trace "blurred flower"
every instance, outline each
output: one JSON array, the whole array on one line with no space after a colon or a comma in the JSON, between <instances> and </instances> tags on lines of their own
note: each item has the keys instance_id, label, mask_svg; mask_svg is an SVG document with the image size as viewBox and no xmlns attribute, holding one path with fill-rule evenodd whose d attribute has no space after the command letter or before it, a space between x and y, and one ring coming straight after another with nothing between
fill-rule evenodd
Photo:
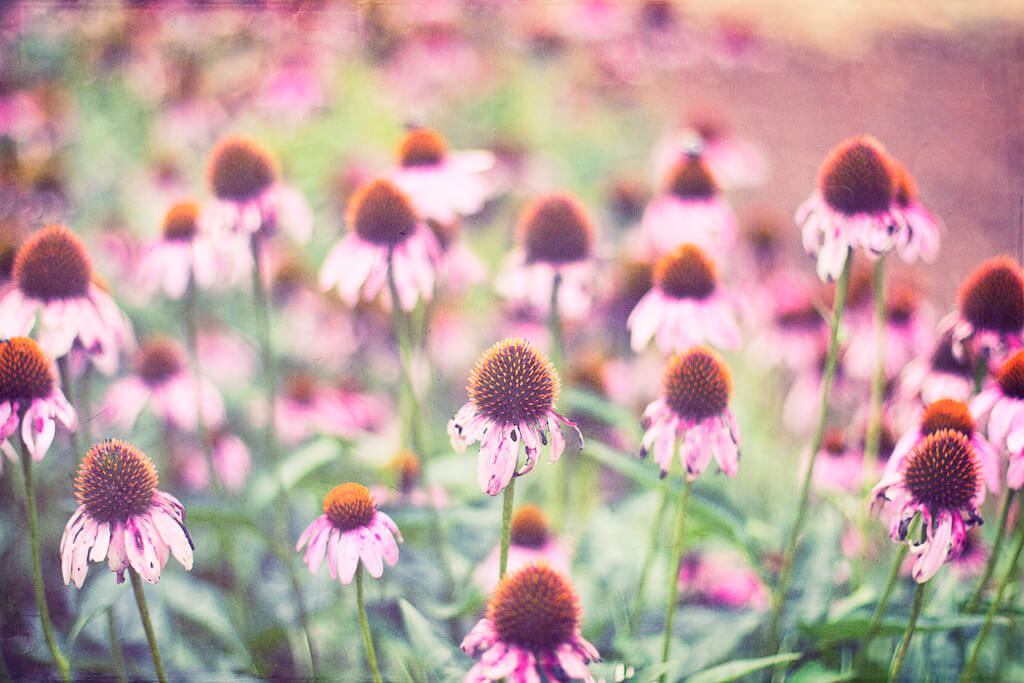
<instances>
[{"instance_id":1,"label":"blurred flower","mask_svg":"<svg viewBox=\"0 0 1024 683\"><path fill-rule=\"evenodd\" d=\"M902 401L915 400L924 406L945 397L961 400L967 400L973 392L973 369L966 358L957 358L953 350L952 331L947 331L934 346L934 351L928 356L919 356L910 361L904 368L898 379L897 391L898 399Z\"/></svg>"},{"instance_id":2,"label":"blurred flower","mask_svg":"<svg viewBox=\"0 0 1024 683\"><path fill-rule=\"evenodd\" d=\"M663 177L687 152L695 137L700 141L703 160L711 174L725 190L762 185L768 176L768 164L764 151L757 146L734 133L723 115L718 109L705 105L689 112L686 126L663 139L656 144L653 154L655 171L658 177Z\"/></svg>"},{"instance_id":3,"label":"blurred flower","mask_svg":"<svg viewBox=\"0 0 1024 683\"><path fill-rule=\"evenodd\" d=\"M781 275L767 283L770 305L762 307L768 310L752 310L752 319L766 318L758 337L749 345L751 361L763 367L781 364L787 369L800 372L814 366L820 356L827 351L829 340L829 326L823 311L821 285L812 279L801 277Z\"/></svg>"},{"instance_id":4,"label":"blurred flower","mask_svg":"<svg viewBox=\"0 0 1024 683\"><path fill-rule=\"evenodd\" d=\"M594 273L593 255L594 249L594 228L582 205L572 196L562 193L547 195L536 200L523 211L519 225L519 241L521 246L512 253L496 283L499 293L516 305L524 305L537 316L545 317L550 314L552 293L556 277L559 281L556 306L561 318L568 320L581 320L590 313Z\"/></svg>"},{"instance_id":5,"label":"blurred flower","mask_svg":"<svg viewBox=\"0 0 1024 683\"><path fill-rule=\"evenodd\" d=\"M390 174L391 181L407 195L421 217L447 226L462 216L468 216L479 212L492 191L484 175L494 164L494 155L485 151L453 152L448 150L446 141L438 132L427 128L413 128L402 141L399 151L399 167Z\"/></svg>"},{"instance_id":6,"label":"blurred flower","mask_svg":"<svg viewBox=\"0 0 1024 683\"><path fill-rule=\"evenodd\" d=\"M207 206L201 219L204 228L217 235L236 233L244 237L257 233L266 236L274 235L282 227L296 242L307 242L312 235L312 217L309 207L298 192L280 182L276 163L268 150L256 141L243 137L229 136L220 140L211 154L207 168L208 183L216 199Z\"/></svg>"},{"instance_id":7,"label":"blurred flower","mask_svg":"<svg viewBox=\"0 0 1024 683\"><path fill-rule=\"evenodd\" d=\"M243 489L251 469L251 457L248 447L239 437L221 428L211 430L209 436L212 462L214 474L228 492L237 493ZM209 487L210 473L207 459L199 448L189 448L186 452L180 470L181 478L192 490L201 490Z\"/></svg>"},{"instance_id":8,"label":"blurred flower","mask_svg":"<svg viewBox=\"0 0 1024 683\"><path fill-rule=\"evenodd\" d=\"M390 517L377 509L373 497L365 487L356 483L343 483L332 489L324 499L323 513L303 531L296 545L296 552L309 542L304 555L304 561L312 574L316 574L326 554L330 576L348 585L354 576L360 560L372 577L379 578L383 573L383 562L393 567L398 559L398 547L396 541L402 542L402 535Z\"/></svg>"},{"instance_id":9,"label":"blurred flower","mask_svg":"<svg viewBox=\"0 0 1024 683\"><path fill-rule=\"evenodd\" d=\"M184 525L185 509L175 497L157 489L158 474L150 459L132 444L110 438L90 448L80 466L75 482L75 494L80 505L67 523L60 544L64 585L73 580L77 588L82 588L89 561L99 562L107 558L109 568L117 574L118 583L124 582L124 571L130 566L150 583L156 583L171 554L188 570L192 569L194 544Z\"/></svg>"},{"instance_id":10,"label":"blurred flower","mask_svg":"<svg viewBox=\"0 0 1024 683\"><path fill-rule=\"evenodd\" d=\"M77 418L74 410L59 388L53 362L32 339L22 337L0 340L0 448L16 463L20 456L8 439L21 428L20 439L35 461L40 461L45 455L54 438L57 420L69 431L77 429ZM2 459L0 459L0 474L2 474Z\"/></svg>"},{"instance_id":11,"label":"blurred flower","mask_svg":"<svg viewBox=\"0 0 1024 683\"><path fill-rule=\"evenodd\" d=\"M224 421L225 411L219 392L208 380L200 379L198 393L195 378L189 368L183 351L178 343L167 337L156 336L146 340L138 351L135 361L135 374L116 381L109 388L100 411L104 421L122 430L129 430L134 425L139 414L147 404L157 417L185 432L196 432L200 415L206 428L216 427Z\"/></svg>"},{"instance_id":12,"label":"blurred flower","mask_svg":"<svg viewBox=\"0 0 1024 683\"><path fill-rule=\"evenodd\" d=\"M461 643L462 651L479 660L464 677L465 683L482 683L504 679L511 683L532 683L540 680L538 666L549 680L567 681L579 678L592 683L593 679L587 668L588 662L601 660L595 647L582 637L580 624L581 610L575 588L558 571L544 564L532 564L504 576L488 604L486 617L479 621Z\"/></svg>"},{"instance_id":13,"label":"blurred flower","mask_svg":"<svg viewBox=\"0 0 1024 683\"><path fill-rule=\"evenodd\" d=\"M385 421L386 406L374 397L354 391L328 387L309 374L297 371L289 374L278 398L275 413L277 434L283 444L294 445L313 435L323 434L350 439L365 431L374 429Z\"/></svg>"},{"instance_id":14,"label":"blurred flower","mask_svg":"<svg viewBox=\"0 0 1024 683\"><path fill-rule=\"evenodd\" d=\"M972 360L983 356L998 364L1004 358L1024 346L1024 277L1019 264L1010 257L1001 255L982 262L961 284L958 291L958 312L944 319L940 327L952 330L954 356L964 358L967 349L966 357Z\"/></svg>"},{"instance_id":15,"label":"blurred flower","mask_svg":"<svg viewBox=\"0 0 1024 683\"><path fill-rule=\"evenodd\" d=\"M928 306L914 286L901 283L895 283L886 289L885 342L885 375L887 380L896 377L907 364L919 355L921 349L930 347L934 339L934 322ZM873 314L865 311L863 316L851 311L847 318L849 325L849 343L843 358L843 362L851 378L868 379L872 377L877 363L877 346L873 334Z\"/></svg>"},{"instance_id":16,"label":"blurred flower","mask_svg":"<svg viewBox=\"0 0 1024 683\"><path fill-rule=\"evenodd\" d=\"M375 486L370 489L377 504L403 504L415 507L430 507L441 509L449 507L452 501L443 487L433 481L424 489L421 461L411 450L403 448L388 464L388 468L397 473L397 487Z\"/></svg>"},{"instance_id":17,"label":"blurred flower","mask_svg":"<svg viewBox=\"0 0 1024 683\"><path fill-rule=\"evenodd\" d=\"M815 489L831 493L840 492L856 492L860 490L863 465L863 451L848 445L843 430L833 429L826 432L822 441L822 446L818 456L815 460L812 478ZM802 460L800 481L803 480L808 459L806 455Z\"/></svg>"},{"instance_id":18,"label":"blurred flower","mask_svg":"<svg viewBox=\"0 0 1024 683\"><path fill-rule=\"evenodd\" d=\"M686 479L691 482L701 475L714 457L720 469L730 477L736 477L739 456L738 445L739 431L728 405L731 383L729 371L716 353L706 348L695 348L683 353L676 353L669 361L662 376L663 395L647 406L642 415L642 423L645 431L641 443L641 459L653 449L655 461L661 469L663 478L669 473L678 438L682 438L678 455L686 470Z\"/></svg>"},{"instance_id":19,"label":"blurred flower","mask_svg":"<svg viewBox=\"0 0 1024 683\"><path fill-rule=\"evenodd\" d=\"M745 565L735 553L719 551L686 553L680 565L679 583L683 596L688 602L736 609L741 608L766 609L770 602L770 594L756 571Z\"/></svg>"},{"instance_id":20,"label":"blurred flower","mask_svg":"<svg viewBox=\"0 0 1024 683\"><path fill-rule=\"evenodd\" d=\"M987 415L987 433L991 443L1009 453L1009 468L1007 472L1007 486L1015 490L1024 487L1024 351L1018 351L1002 365L997 374L994 382L971 400L970 409L974 417L980 419Z\"/></svg>"},{"instance_id":21,"label":"blurred flower","mask_svg":"<svg viewBox=\"0 0 1024 683\"><path fill-rule=\"evenodd\" d=\"M55 359L68 354L74 344L79 343L95 366L109 375L116 369L119 352L133 340L130 323L108 294L94 283L91 261L83 243L73 232L61 225L53 224L38 231L20 248L15 258L13 273L16 286L0 300L0 338L26 335L35 328L40 347Z\"/></svg>"},{"instance_id":22,"label":"blurred flower","mask_svg":"<svg viewBox=\"0 0 1024 683\"><path fill-rule=\"evenodd\" d=\"M565 443L559 422L576 430L582 448L583 439L575 423L554 411L560 387L559 377L548 359L535 349L531 343L521 339L507 339L495 344L480 357L469 379L467 391L470 399L448 423L447 429L453 449L458 453L463 453L468 445L480 440L481 444L478 460L478 480L481 490L493 496L505 488L514 474L519 477L533 469L540 447L551 439L550 463L556 462L564 449ZM520 439L526 447L526 463L517 469Z\"/></svg>"},{"instance_id":23,"label":"blurred flower","mask_svg":"<svg viewBox=\"0 0 1024 683\"><path fill-rule=\"evenodd\" d=\"M645 253L655 259L683 244L692 243L713 254L727 255L736 242L737 232L736 220L732 211L720 196L719 187L696 145L671 167L666 175L662 192L647 205L642 218L641 239Z\"/></svg>"},{"instance_id":24,"label":"blurred flower","mask_svg":"<svg viewBox=\"0 0 1024 683\"><path fill-rule=\"evenodd\" d=\"M347 219L350 230L330 251L321 268L319 278L321 287L327 291L336 287L343 300L352 306L361 298L368 301L374 299L387 282L390 268L401 308L411 312L419 299L430 301L433 292L436 268L440 255L440 248L434 235L416 213L408 197L389 180L376 180L364 186L350 200Z\"/></svg>"},{"instance_id":25,"label":"blurred flower","mask_svg":"<svg viewBox=\"0 0 1024 683\"><path fill-rule=\"evenodd\" d=\"M527 504L519 507L512 516L507 563L507 572L512 573L525 566L532 564L545 564L567 576L570 571L570 552L565 542L554 534L543 511L537 505ZM489 594L496 589L500 558L500 547L496 545L473 573L473 582Z\"/></svg>"},{"instance_id":26,"label":"blurred flower","mask_svg":"<svg viewBox=\"0 0 1024 683\"><path fill-rule=\"evenodd\" d=\"M718 286L718 278L714 264L699 247L686 243L660 258L654 268L652 289L639 301L627 320L627 325L631 332L631 346L636 353L642 351L653 336L659 349L665 352L681 351L706 342L722 348L735 348L739 343L739 328L735 318L735 310L730 293Z\"/></svg>"},{"instance_id":27,"label":"blurred flower","mask_svg":"<svg viewBox=\"0 0 1024 683\"><path fill-rule=\"evenodd\" d=\"M979 508L985 496L979 460L971 441L959 431L952 429L941 429L920 440L905 458L890 458L897 464L893 471L888 470L871 494L876 503L884 500L893 501L900 507L891 524L890 535L894 542L906 542L911 521L919 512L922 516L922 540L909 539L910 552L917 557L911 574L919 584L929 580L947 560L958 555L963 547L967 527L982 523Z\"/></svg>"},{"instance_id":28,"label":"blurred flower","mask_svg":"<svg viewBox=\"0 0 1024 683\"><path fill-rule=\"evenodd\" d=\"M892 159L896 184L895 201L902 212L908 228L904 239L897 241L896 248L902 260L912 262L918 253L927 262L933 262L939 250L939 222L918 200L916 183L904 164L897 160Z\"/></svg>"}]
</instances>

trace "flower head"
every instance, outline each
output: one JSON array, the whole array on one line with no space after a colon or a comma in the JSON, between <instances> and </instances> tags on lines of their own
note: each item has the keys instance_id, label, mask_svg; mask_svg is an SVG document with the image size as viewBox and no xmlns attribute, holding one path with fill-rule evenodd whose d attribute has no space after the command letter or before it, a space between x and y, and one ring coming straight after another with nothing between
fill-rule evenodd
<instances>
[{"instance_id":1,"label":"flower head","mask_svg":"<svg viewBox=\"0 0 1024 683\"><path fill-rule=\"evenodd\" d=\"M576 425L554 411L560 387L560 380L550 361L524 339L507 339L494 345L480 358L471 374L467 389L469 399L449 422L447 429L453 448L460 453L465 451L467 445L477 441L481 442L478 464L478 484L489 495L495 495L507 485L514 474L518 476L529 472L534 466L539 449L551 439L550 462L554 462L560 457L565 445L559 422L575 429L582 445L582 438ZM517 468L520 440L525 445L526 461L522 468Z\"/></svg>"},{"instance_id":2,"label":"flower head","mask_svg":"<svg viewBox=\"0 0 1024 683\"><path fill-rule=\"evenodd\" d=\"M1024 345L1024 275L1016 261L1006 256L997 256L982 263L962 282L958 292L958 315L952 328L954 341L954 351L959 357L963 345L968 342L974 354L991 354L1017 350Z\"/></svg>"},{"instance_id":3,"label":"flower head","mask_svg":"<svg viewBox=\"0 0 1024 683\"><path fill-rule=\"evenodd\" d=\"M347 219L350 229L347 235L332 248L320 270L319 280L322 288L328 290L337 287L339 294L352 306L361 298L372 301L386 284L390 268L401 308L410 312L421 297L426 301L432 297L437 263L441 256L440 246L432 231L421 219L407 195L392 182L380 179L363 186L350 200Z\"/></svg>"},{"instance_id":4,"label":"flower head","mask_svg":"<svg viewBox=\"0 0 1024 683\"><path fill-rule=\"evenodd\" d=\"M512 572L531 564L543 563L568 576L570 569L570 550L564 540L556 535L542 509L535 504L526 504L517 508L512 515L507 563L507 571ZM500 558L500 547L496 545L473 573L474 582L490 593L496 587Z\"/></svg>"},{"instance_id":5,"label":"flower head","mask_svg":"<svg viewBox=\"0 0 1024 683\"><path fill-rule=\"evenodd\" d=\"M681 351L700 344L708 343L725 348L733 348L739 344L739 330L729 293L719 287L717 273L713 262L699 247L686 243L660 258L654 268L652 289L637 303L626 322L631 332L631 345L634 351L640 352L653 337L659 349L666 352Z\"/></svg>"},{"instance_id":6,"label":"flower head","mask_svg":"<svg viewBox=\"0 0 1024 683\"><path fill-rule=\"evenodd\" d=\"M924 261L930 262L935 259L939 246L939 221L919 202L916 183L904 164L897 160L892 159L896 186L895 193L895 202L902 212L907 226L906 232L901 234L902 239L896 245L902 259L906 262L911 262L916 254L920 254Z\"/></svg>"},{"instance_id":7,"label":"flower head","mask_svg":"<svg viewBox=\"0 0 1024 683\"><path fill-rule=\"evenodd\" d=\"M58 387L53 362L31 338L17 337L0 341L0 447L13 460L17 460L17 453L8 440L21 427L20 438L36 462L44 457L55 436L57 420L69 431L78 427L75 412Z\"/></svg>"},{"instance_id":8,"label":"flower head","mask_svg":"<svg viewBox=\"0 0 1024 683\"><path fill-rule=\"evenodd\" d=\"M595 648L582 637L580 624L581 612L578 596L569 581L556 570L544 564L531 564L504 576L488 604L486 617L477 623L461 643L464 652L480 660L467 674L464 681L480 683L505 679L512 683L525 683L539 680L538 667L551 680L565 680L580 679L593 682L586 664L601 659Z\"/></svg>"},{"instance_id":9,"label":"flower head","mask_svg":"<svg viewBox=\"0 0 1024 683\"><path fill-rule=\"evenodd\" d=\"M982 468L970 439L955 429L946 428L927 435L916 444L910 454L903 458L893 458L898 464L894 471L888 471L872 493L875 500L892 500L898 502L899 510L892 522L890 534L893 541L906 542L911 521L918 512L922 515L923 541L910 541L911 552L917 557L912 572L914 579L921 584L931 578L948 559L958 556L963 546L967 527L982 523L977 510L984 499L985 488L982 481Z\"/></svg>"},{"instance_id":10,"label":"flower head","mask_svg":"<svg viewBox=\"0 0 1024 683\"><path fill-rule=\"evenodd\" d=\"M403 542L401 534L391 518L377 509L374 499L368 489L358 483L343 483L333 488L324 499L323 513L304 530L296 544L296 552L309 543L303 558L311 573L316 574L326 554L331 578L339 578L342 584L348 585L354 576L360 559L372 577L379 578L383 573L383 562L393 567L398 559L398 547L396 541Z\"/></svg>"},{"instance_id":11,"label":"flower head","mask_svg":"<svg viewBox=\"0 0 1024 683\"><path fill-rule=\"evenodd\" d=\"M40 347L54 359L68 354L74 344L79 345L98 368L110 374L115 369L119 351L131 342L132 336L129 322L110 297L94 283L91 261L83 243L72 231L61 225L53 224L38 231L19 249L14 262L13 275L16 286L0 300L0 336L25 336L35 328Z\"/></svg>"},{"instance_id":12,"label":"flower head","mask_svg":"<svg viewBox=\"0 0 1024 683\"><path fill-rule=\"evenodd\" d=\"M971 400L970 409L973 416L978 419L987 418L987 435L991 443L1009 454L1009 466L1006 477L1008 487L1015 490L1024 487L1024 351L1018 351L1002 364L993 382Z\"/></svg>"},{"instance_id":13,"label":"flower head","mask_svg":"<svg viewBox=\"0 0 1024 683\"><path fill-rule=\"evenodd\" d=\"M728 405L731 388L729 371L716 353L708 349L698 347L673 356L665 369L662 379L662 396L647 406L642 417L645 432L642 439L641 457L645 457L652 448L663 477L669 472L678 437L683 439L678 455L686 469L686 476L691 482L701 475L714 457L721 470L731 477L736 475L739 455L738 446L739 431Z\"/></svg>"},{"instance_id":14,"label":"flower head","mask_svg":"<svg viewBox=\"0 0 1024 683\"><path fill-rule=\"evenodd\" d=\"M93 446L82 461L75 482L75 491L79 506L66 525L60 546L64 583L74 582L79 589L83 585L89 561L99 562L107 558L109 568L117 574L119 583L124 581L124 571L130 566L151 584L158 581L171 553L188 570L192 568L194 544L184 525L185 511L180 502L173 496L157 489L158 474L150 459L132 444L116 439L109 439Z\"/></svg>"}]
</instances>

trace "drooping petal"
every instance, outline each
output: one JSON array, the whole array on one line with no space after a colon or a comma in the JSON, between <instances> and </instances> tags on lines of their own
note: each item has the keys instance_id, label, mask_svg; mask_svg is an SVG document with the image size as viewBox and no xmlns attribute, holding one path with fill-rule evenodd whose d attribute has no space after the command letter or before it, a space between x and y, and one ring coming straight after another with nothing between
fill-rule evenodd
<instances>
[{"instance_id":1,"label":"drooping petal","mask_svg":"<svg viewBox=\"0 0 1024 683\"><path fill-rule=\"evenodd\" d=\"M934 576L948 558L953 525L951 513L947 510L941 510L936 520L937 524L934 530L930 530L930 537L924 545L925 549L914 563L912 573L916 583L924 583Z\"/></svg>"}]
</instances>

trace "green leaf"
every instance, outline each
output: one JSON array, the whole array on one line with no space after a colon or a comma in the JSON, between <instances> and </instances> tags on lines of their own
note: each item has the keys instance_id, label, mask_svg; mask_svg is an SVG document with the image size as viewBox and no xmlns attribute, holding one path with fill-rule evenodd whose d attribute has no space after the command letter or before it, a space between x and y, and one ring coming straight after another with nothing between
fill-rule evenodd
<instances>
[{"instance_id":1,"label":"green leaf","mask_svg":"<svg viewBox=\"0 0 1024 683\"><path fill-rule=\"evenodd\" d=\"M584 413L605 423L623 430L635 441L639 442L642 435L639 417L608 401L604 398L590 392L574 389L570 389L563 394L563 409L567 412L577 412Z\"/></svg>"},{"instance_id":2,"label":"green leaf","mask_svg":"<svg viewBox=\"0 0 1024 683\"><path fill-rule=\"evenodd\" d=\"M731 681L764 668L781 664L786 664L797 660L804 655L800 653L785 653L772 656L752 659L738 660L733 661L701 671L687 679L687 683L723 683Z\"/></svg>"},{"instance_id":3,"label":"green leaf","mask_svg":"<svg viewBox=\"0 0 1024 683\"><path fill-rule=\"evenodd\" d=\"M862 639L867 632L871 619L867 616L855 616L828 623L801 624L799 627L804 636L809 637L821 646L832 643ZM917 621L916 629L921 632L939 632L965 628L980 627L985 621L985 615L964 615L939 618L922 618ZM904 633L906 626L906 619L901 618L883 619L876 632L877 637L897 637ZM1010 620L1004 617L995 617L994 622L1003 625L1010 625Z\"/></svg>"},{"instance_id":4,"label":"green leaf","mask_svg":"<svg viewBox=\"0 0 1024 683\"><path fill-rule=\"evenodd\" d=\"M403 598L399 602L405 628L410 642L422 665L426 667L431 680L449 680L456 670L454 649L438 631L435 625L428 620L416 607Z\"/></svg>"},{"instance_id":5,"label":"green leaf","mask_svg":"<svg viewBox=\"0 0 1024 683\"><path fill-rule=\"evenodd\" d=\"M340 455L341 449L339 442L328 438L322 438L313 441L300 448L287 457L273 472L269 472L258 478L253 484L250 500L256 510L262 509L272 502L278 494L279 486L283 486L284 490L291 490L296 484L322 466L334 460Z\"/></svg>"},{"instance_id":6,"label":"green leaf","mask_svg":"<svg viewBox=\"0 0 1024 683\"><path fill-rule=\"evenodd\" d=\"M86 625L95 617L104 612L115 604L126 591L127 583L118 584L111 573L104 573L96 576L84 587L82 599L79 606L79 615L72 627L67 640L67 648L69 653L76 639Z\"/></svg>"},{"instance_id":7,"label":"green leaf","mask_svg":"<svg viewBox=\"0 0 1024 683\"><path fill-rule=\"evenodd\" d=\"M787 677L787 683L837 683L844 681L851 680L856 674L856 672L850 671L846 673L841 673L828 668L820 662L812 661L804 665Z\"/></svg>"},{"instance_id":8,"label":"green leaf","mask_svg":"<svg viewBox=\"0 0 1024 683\"><path fill-rule=\"evenodd\" d=\"M247 648L228 617L229 609L221 594L211 586L201 581L180 576L175 573L168 572L162 575L159 583L160 593L167 608L185 618L205 628L222 642L232 653L248 655Z\"/></svg>"},{"instance_id":9,"label":"green leaf","mask_svg":"<svg viewBox=\"0 0 1024 683\"><path fill-rule=\"evenodd\" d=\"M624 455L620 452L595 439L587 440L582 454L616 471L648 489L660 485L659 472L656 466L652 468L649 464L644 464L637 454Z\"/></svg>"}]
</instances>

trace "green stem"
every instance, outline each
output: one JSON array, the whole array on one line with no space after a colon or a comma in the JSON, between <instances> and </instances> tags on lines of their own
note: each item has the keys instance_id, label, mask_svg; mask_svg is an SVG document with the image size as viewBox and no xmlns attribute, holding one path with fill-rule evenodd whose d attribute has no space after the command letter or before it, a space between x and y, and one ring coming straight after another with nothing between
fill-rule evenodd
<instances>
[{"instance_id":1,"label":"green stem","mask_svg":"<svg viewBox=\"0 0 1024 683\"><path fill-rule=\"evenodd\" d=\"M112 664L116 679L120 683L126 683L127 679L124 659L119 636L117 632L116 621L112 605L106 610L107 618L108 634L110 645Z\"/></svg>"},{"instance_id":2,"label":"green stem","mask_svg":"<svg viewBox=\"0 0 1024 683\"><path fill-rule=\"evenodd\" d=\"M684 532L689 500L693 482L686 480L680 497L671 552L671 570L669 576L669 597L666 616L666 623L663 637L662 654L662 665L667 664L669 657L674 618L678 593L679 573L681 564ZM659 680L663 683L666 679L667 673L663 673Z\"/></svg>"},{"instance_id":3,"label":"green stem","mask_svg":"<svg viewBox=\"0 0 1024 683\"><path fill-rule=\"evenodd\" d=\"M513 477L505 488L503 496L502 519L499 562L499 581L505 575L508 561L508 555L511 536L511 525L514 501L515 477Z\"/></svg>"},{"instance_id":4,"label":"green stem","mask_svg":"<svg viewBox=\"0 0 1024 683\"><path fill-rule=\"evenodd\" d=\"M1016 575L1018 564L1024 544L1024 522L1018 522L1016 533L1016 541L1011 558L1010 563L997 588L996 594L986 614L986 619L973 646L969 657L959 680L964 683L973 679L973 673L982 647L992 625L994 617L1001 603L1006 588Z\"/></svg>"},{"instance_id":5,"label":"green stem","mask_svg":"<svg viewBox=\"0 0 1024 683\"><path fill-rule=\"evenodd\" d=\"M662 485L660 502L651 528L651 536L646 553L639 580L636 589L636 599L630 618L630 632L635 635L643 609L644 591L653 563L656 548L660 537L661 529L669 498L669 489L666 483Z\"/></svg>"},{"instance_id":6,"label":"green stem","mask_svg":"<svg viewBox=\"0 0 1024 683\"><path fill-rule=\"evenodd\" d=\"M1009 512L1016 491L1010 488L1006 494L1001 511L994 543L990 553L983 573L974 591L964 609L968 614L976 611L982 594L995 569L1003 542Z\"/></svg>"},{"instance_id":7,"label":"green stem","mask_svg":"<svg viewBox=\"0 0 1024 683\"><path fill-rule=\"evenodd\" d=\"M796 519L790 532L784 552L779 580L774 596L774 609L770 626L768 640L770 652L777 652L780 642L780 627L792 574L793 565L798 542L808 507L810 485L815 461L820 450L827 422L830 394L838 357L840 324L845 306L850 277L850 255L848 251L835 293L830 332L830 340L822 383L820 416L811 447L809 461L800 490Z\"/></svg>"},{"instance_id":8,"label":"green stem","mask_svg":"<svg viewBox=\"0 0 1024 683\"><path fill-rule=\"evenodd\" d=\"M71 680L69 663L60 650L54 636L46 599L40 558L38 524L36 502L32 472L32 457L24 443L21 443L21 460L26 490L26 505L29 527L35 597L45 638L63 682Z\"/></svg>"},{"instance_id":9,"label":"green stem","mask_svg":"<svg viewBox=\"0 0 1024 683\"><path fill-rule=\"evenodd\" d=\"M874 334L876 349L876 364L871 383L869 409L862 468L863 478L862 485L871 486L871 481L867 475L875 470L879 453L882 419L882 409L886 380L886 304L884 288L885 284L885 260L884 255L876 259L873 276L874 322Z\"/></svg>"},{"instance_id":10,"label":"green stem","mask_svg":"<svg viewBox=\"0 0 1024 683\"><path fill-rule=\"evenodd\" d=\"M551 361L556 370L561 374L564 355L564 339L558 304L558 296L562 281L562 274L556 271L553 278L550 300L550 307L548 319L548 327L551 340Z\"/></svg>"},{"instance_id":11,"label":"green stem","mask_svg":"<svg viewBox=\"0 0 1024 683\"><path fill-rule=\"evenodd\" d=\"M198 321L197 288L194 276L190 275L189 280L183 300L186 336L186 343L191 363L191 368L196 391L197 431L203 456L207 463L212 490L218 494L223 494L223 489L213 461L212 448L213 444L208 427L205 422L202 407L201 362L198 346Z\"/></svg>"},{"instance_id":12,"label":"green stem","mask_svg":"<svg viewBox=\"0 0 1024 683\"><path fill-rule=\"evenodd\" d=\"M378 666L364 602L363 569L360 564L356 571L357 595L357 601L358 609L364 640L368 662L373 675L373 680L377 683L382 683L382 678Z\"/></svg>"},{"instance_id":13,"label":"green stem","mask_svg":"<svg viewBox=\"0 0 1024 683\"><path fill-rule=\"evenodd\" d=\"M912 637L915 631L916 623L922 607L927 582L916 584L910 613L906 629L891 663L888 676L888 681L896 681L902 668L909 646Z\"/></svg>"},{"instance_id":14,"label":"green stem","mask_svg":"<svg viewBox=\"0 0 1024 683\"><path fill-rule=\"evenodd\" d=\"M80 410L69 363L69 355L67 354L57 359L58 370L61 378L62 391L74 410L82 430L88 422L88 418ZM84 454L82 450L81 437L79 430L69 430L73 463L76 470Z\"/></svg>"},{"instance_id":15,"label":"green stem","mask_svg":"<svg viewBox=\"0 0 1024 683\"><path fill-rule=\"evenodd\" d=\"M128 568L133 590L148 643L152 656L157 677L161 683L166 683L167 679L162 660L159 650L140 578L133 566Z\"/></svg>"},{"instance_id":16,"label":"green stem","mask_svg":"<svg viewBox=\"0 0 1024 683\"><path fill-rule=\"evenodd\" d=\"M901 543L892 563L889 575L881 597L876 606L867 630L864 635L862 643L854 659L852 671L856 673L860 672L864 665L872 642L876 634L901 568L903 561L910 547L905 543ZM908 530L908 537L916 536L916 530L921 517L916 515Z\"/></svg>"}]
</instances>

